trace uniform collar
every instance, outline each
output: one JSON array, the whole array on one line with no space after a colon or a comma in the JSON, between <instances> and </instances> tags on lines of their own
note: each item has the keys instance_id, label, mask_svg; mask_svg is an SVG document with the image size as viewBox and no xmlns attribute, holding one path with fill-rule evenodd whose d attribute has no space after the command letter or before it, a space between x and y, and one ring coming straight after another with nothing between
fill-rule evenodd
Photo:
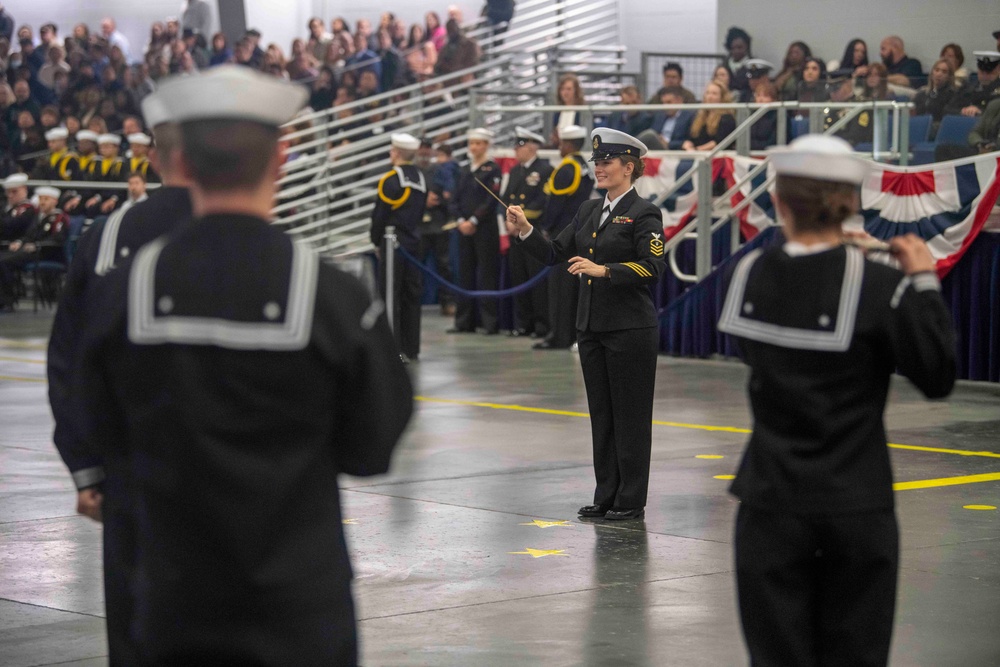
<instances>
[{"instance_id":1,"label":"uniform collar","mask_svg":"<svg viewBox=\"0 0 1000 667\"><path fill-rule=\"evenodd\" d=\"M610 210L613 212L619 203L631 192L635 189L633 185L624 193L615 199L611 201L608 200L608 195L606 194L604 202L602 209L606 207L610 206Z\"/></svg>"}]
</instances>

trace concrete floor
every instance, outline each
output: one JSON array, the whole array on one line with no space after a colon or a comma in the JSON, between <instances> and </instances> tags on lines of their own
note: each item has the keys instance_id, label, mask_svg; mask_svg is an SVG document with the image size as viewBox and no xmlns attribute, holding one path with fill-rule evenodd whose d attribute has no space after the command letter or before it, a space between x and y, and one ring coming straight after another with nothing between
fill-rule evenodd
<instances>
[{"instance_id":1,"label":"concrete floor","mask_svg":"<svg viewBox=\"0 0 1000 667\"><path fill-rule=\"evenodd\" d=\"M577 520L575 509L591 500L590 438L582 376L573 353L532 351L528 339L443 334L448 322L428 308L424 320L424 353L411 368L422 402L387 477L342 480L347 534L354 563L364 665L746 665L736 612L731 541L736 502L725 492L747 434L749 419L743 389L746 373L740 363L659 358L651 486L646 521L617 525ZM897 482L940 480L897 491L903 564L891 663L895 666L1000 666L1000 513L965 506L1000 506L1000 386L962 384L948 402L926 403L903 381L895 385L887 419L892 442L914 447L892 449ZM51 314L0 315L0 665L105 665L98 525L75 515L71 482L50 443L51 423L44 380L45 341Z\"/></svg>"}]
</instances>

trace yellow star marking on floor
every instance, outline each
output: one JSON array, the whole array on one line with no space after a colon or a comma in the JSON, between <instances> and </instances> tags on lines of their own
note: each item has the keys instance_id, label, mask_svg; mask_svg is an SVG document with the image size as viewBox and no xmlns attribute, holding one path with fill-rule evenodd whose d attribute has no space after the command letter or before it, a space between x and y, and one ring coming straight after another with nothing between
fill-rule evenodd
<instances>
[{"instance_id":1,"label":"yellow star marking on floor","mask_svg":"<svg viewBox=\"0 0 1000 667\"><path fill-rule=\"evenodd\" d=\"M696 455L695 458L700 459L706 459L713 460L718 459L722 459L725 457L722 455L703 454L699 455Z\"/></svg>"},{"instance_id":2,"label":"yellow star marking on floor","mask_svg":"<svg viewBox=\"0 0 1000 667\"><path fill-rule=\"evenodd\" d=\"M996 510L997 508L996 506L988 505L976 505L967 505L963 506L964 509L973 510L980 510L985 511L992 510Z\"/></svg>"},{"instance_id":3,"label":"yellow star marking on floor","mask_svg":"<svg viewBox=\"0 0 1000 667\"><path fill-rule=\"evenodd\" d=\"M569 556L562 550L541 550L525 547L525 551L513 552L508 552L509 554L518 555L530 555L534 558L540 558L548 556Z\"/></svg>"},{"instance_id":4,"label":"yellow star marking on floor","mask_svg":"<svg viewBox=\"0 0 1000 667\"><path fill-rule=\"evenodd\" d=\"M735 475L729 474L723 474L721 475L716 475L713 477L714 479L725 480L730 480L735 479Z\"/></svg>"},{"instance_id":5,"label":"yellow star marking on floor","mask_svg":"<svg viewBox=\"0 0 1000 667\"><path fill-rule=\"evenodd\" d=\"M540 528L544 528L560 526L571 526L572 524L568 520L556 521L533 520L532 522L518 524L525 526L536 526Z\"/></svg>"},{"instance_id":6,"label":"yellow star marking on floor","mask_svg":"<svg viewBox=\"0 0 1000 667\"><path fill-rule=\"evenodd\" d=\"M38 378L32 378L0 375L0 381L28 382L31 383L45 383L48 381L46 379Z\"/></svg>"},{"instance_id":7,"label":"yellow star marking on floor","mask_svg":"<svg viewBox=\"0 0 1000 667\"><path fill-rule=\"evenodd\" d=\"M540 414L577 417L590 417L589 413L515 405L421 396L416 396L415 400L431 403L438 403L479 407L502 410L509 410ZM1000 453L985 451L971 451L890 443L886 446L890 448L980 457L1000 458ZM653 420L651 424L676 428L721 432L748 434L753 431L747 428L696 424L677 422Z\"/></svg>"},{"instance_id":8,"label":"yellow star marking on floor","mask_svg":"<svg viewBox=\"0 0 1000 667\"><path fill-rule=\"evenodd\" d=\"M893 486L896 491L930 488L957 485L995 481L1000 481L1000 472L996 473L992 473L944 478L895 483Z\"/></svg>"},{"instance_id":9,"label":"yellow star marking on floor","mask_svg":"<svg viewBox=\"0 0 1000 667\"><path fill-rule=\"evenodd\" d=\"M342 522L345 525L356 525L358 524L358 520L356 519L343 519Z\"/></svg>"}]
</instances>

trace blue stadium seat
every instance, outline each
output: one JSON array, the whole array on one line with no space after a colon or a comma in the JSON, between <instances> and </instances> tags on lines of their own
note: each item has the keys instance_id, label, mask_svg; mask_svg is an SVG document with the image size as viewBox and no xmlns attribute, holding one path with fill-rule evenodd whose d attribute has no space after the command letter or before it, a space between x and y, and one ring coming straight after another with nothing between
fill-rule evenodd
<instances>
[{"instance_id":1,"label":"blue stadium seat","mask_svg":"<svg viewBox=\"0 0 1000 667\"><path fill-rule=\"evenodd\" d=\"M934 162L935 149L940 145L950 144L967 145L968 136L978 120L978 117L970 117L959 115L948 115L943 117L934 141L917 142L913 144L913 164L928 164Z\"/></svg>"}]
</instances>

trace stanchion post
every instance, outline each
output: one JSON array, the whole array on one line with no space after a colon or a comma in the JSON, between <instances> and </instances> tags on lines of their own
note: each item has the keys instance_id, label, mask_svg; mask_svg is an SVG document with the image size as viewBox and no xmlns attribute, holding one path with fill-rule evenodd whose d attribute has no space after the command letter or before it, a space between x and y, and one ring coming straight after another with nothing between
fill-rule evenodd
<instances>
[{"instance_id":1,"label":"stanchion post","mask_svg":"<svg viewBox=\"0 0 1000 667\"><path fill-rule=\"evenodd\" d=\"M698 167L697 177L698 181L697 185L698 189L697 196L698 202L696 232L696 274L699 280L705 278L711 271L712 227L712 161L708 158L701 158Z\"/></svg>"},{"instance_id":2,"label":"stanchion post","mask_svg":"<svg viewBox=\"0 0 1000 667\"><path fill-rule=\"evenodd\" d=\"M397 243L397 238L394 226L387 226L383 243L383 256L385 263L385 278L386 282L385 287L387 316L390 329L394 330L394 306L395 296L394 292L395 286L394 276L395 266L395 250Z\"/></svg>"}]
</instances>

